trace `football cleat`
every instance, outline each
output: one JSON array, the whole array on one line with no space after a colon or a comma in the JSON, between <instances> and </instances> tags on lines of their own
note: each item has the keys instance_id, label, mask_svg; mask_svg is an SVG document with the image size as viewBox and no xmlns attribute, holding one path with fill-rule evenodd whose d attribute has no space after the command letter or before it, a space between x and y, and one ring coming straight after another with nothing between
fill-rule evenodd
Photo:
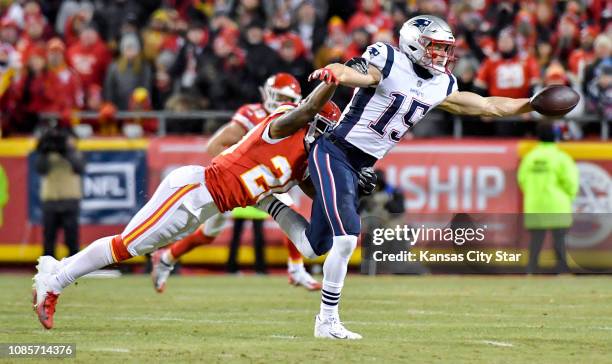
<instances>
[{"instance_id":1,"label":"football cleat","mask_svg":"<svg viewBox=\"0 0 612 364\"><path fill-rule=\"evenodd\" d=\"M37 260L38 264L36 266L37 272L40 273L55 274L61 268L61 263L52 256L40 256Z\"/></svg>"},{"instance_id":2,"label":"football cleat","mask_svg":"<svg viewBox=\"0 0 612 364\"><path fill-rule=\"evenodd\" d=\"M318 338L340 339L343 340L357 340L362 339L362 335L350 331L345 328L339 318L335 316L329 317L324 319L319 315L317 315L315 321L314 336Z\"/></svg>"},{"instance_id":3,"label":"football cleat","mask_svg":"<svg viewBox=\"0 0 612 364\"><path fill-rule=\"evenodd\" d=\"M166 283L172 270L173 270L174 266L163 262L162 257L166 250L161 249L154 252L152 256L152 268L151 273L154 289L159 293L163 293L165 289Z\"/></svg>"},{"instance_id":4,"label":"football cleat","mask_svg":"<svg viewBox=\"0 0 612 364\"><path fill-rule=\"evenodd\" d=\"M289 283L292 285L305 287L308 291L317 291L321 289L321 284L310 275L305 269L301 268L296 270L292 272L288 272L289 278Z\"/></svg>"},{"instance_id":5,"label":"football cleat","mask_svg":"<svg viewBox=\"0 0 612 364\"><path fill-rule=\"evenodd\" d=\"M50 274L46 273L39 273L34 276L33 293L33 299L34 309L37 314L39 320L45 329L52 329L54 322L55 307L60 293L54 293L48 281L54 277Z\"/></svg>"}]
</instances>

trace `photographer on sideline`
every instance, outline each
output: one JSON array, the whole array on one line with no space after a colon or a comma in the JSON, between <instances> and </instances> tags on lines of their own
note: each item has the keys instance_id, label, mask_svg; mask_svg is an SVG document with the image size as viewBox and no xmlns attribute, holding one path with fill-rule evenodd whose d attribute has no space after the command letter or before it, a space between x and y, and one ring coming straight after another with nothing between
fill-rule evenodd
<instances>
[{"instance_id":1,"label":"photographer on sideline","mask_svg":"<svg viewBox=\"0 0 612 364\"><path fill-rule=\"evenodd\" d=\"M82 196L81 187L81 176L84 172L84 161L82 155L75 149L75 139L68 129L60 128L50 128L40 138L36 147L37 155L35 163L36 172L41 175L40 196L43 218L44 254L54 256L57 232L60 227L64 229L64 239L69 251L69 255L75 255L79 249L79 204Z\"/></svg>"}]
</instances>

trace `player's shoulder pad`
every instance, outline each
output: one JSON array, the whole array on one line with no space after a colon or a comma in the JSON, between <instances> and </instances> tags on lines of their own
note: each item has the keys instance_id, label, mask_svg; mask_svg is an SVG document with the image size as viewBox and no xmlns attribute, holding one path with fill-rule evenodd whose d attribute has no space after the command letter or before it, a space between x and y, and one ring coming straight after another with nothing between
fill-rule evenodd
<instances>
[{"instance_id":1,"label":"player's shoulder pad","mask_svg":"<svg viewBox=\"0 0 612 364\"><path fill-rule=\"evenodd\" d=\"M367 47L365 52L363 53L362 58L364 58L371 64L377 68L382 72L384 78L388 77L394 62L395 58L395 49L391 45L381 42L377 42Z\"/></svg>"}]
</instances>

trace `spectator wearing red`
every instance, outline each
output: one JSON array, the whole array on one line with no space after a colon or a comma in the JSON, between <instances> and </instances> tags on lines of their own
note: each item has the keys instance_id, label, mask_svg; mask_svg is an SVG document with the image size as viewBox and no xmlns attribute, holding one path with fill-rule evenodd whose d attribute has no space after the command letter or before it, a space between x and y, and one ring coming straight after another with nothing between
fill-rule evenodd
<instances>
[{"instance_id":1,"label":"spectator wearing red","mask_svg":"<svg viewBox=\"0 0 612 364\"><path fill-rule=\"evenodd\" d=\"M368 45L372 44L371 39L371 35L363 28L357 28L352 33L352 41L348 46L344 54L343 61L346 61L354 57L360 57L366 50Z\"/></svg>"},{"instance_id":2,"label":"spectator wearing red","mask_svg":"<svg viewBox=\"0 0 612 364\"><path fill-rule=\"evenodd\" d=\"M89 3L83 2L78 11L73 15L68 17L65 24L64 35L64 39L66 43L69 47L78 42L80 33L90 24L91 24L94 16L94 10L93 6Z\"/></svg>"},{"instance_id":3,"label":"spectator wearing red","mask_svg":"<svg viewBox=\"0 0 612 364\"><path fill-rule=\"evenodd\" d=\"M81 80L84 90L89 90L94 85L102 86L106 70L111 61L111 54L104 42L100 40L98 33L93 27L88 26L79 34L79 41L69 47L66 55L68 64L73 70L77 72Z\"/></svg>"},{"instance_id":4,"label":"spectator wearing red","mask_svg":"<svg viewBox=\"0 0 612 364\"><path fill-rule=\"evenodd\" d=\"M357 29L363 28L371 34L375 34L378 30L383 29L393 30L394 25L391 18L382 8L379 0L360 0L358 7L358 11L349 19L347 27L347 32L352 32Z\"/></svg>"},{"instance_id":5,"label":"spectator wearing red","mask_svg":"<svg viewBox=\"0 0 612 364\"><path fill-rule=\"evenodd\" d=\"M4 43L9 44L15 48L19 40L19 36L20 30L18 25L13 19L7 18L3 18L0 23L0 42Z\"/></svg>"},{"instance_id":6,"label":"spectator wearing red","mask_svg":"<svg viewBox=\"0 0 612 364\"><path fill-rule=\"evenodd\" d=\"M312 89L312 83L307 82L308 75L313 71L311 62L306 59L304 55L299 53L299 49L297 44L294 40L287 38L283 42L279 51L280 61L278 71L288 73L294 76L300 83L302 87L302 90L306 90L305 94Z\"/></svg>"},{"instance_id":7,"label":"spectator wearing red","mask_svg":"<svg viewBox=\"0 0 612 364\"><path fill-rule=\"evenodd\" d=\"M47 45L47 71L45 75L45 90L48 96L49 104L43 111L60 113L61 121L67 125L73 122L72 115L74 111L81 110L84 106L83 90L81 84L78 74L67 65L64 54L66 50L63 41L58 38L52 38Z\"/></svg>"},{"instance_id":8,"label":"spectator wearing red","mask_svg":"<svg viewBox=\"0 0 612 364\"><path fill-rule=\"evenodd\" d=\"M46 41L44 37L44 31L46 20L41 16L33 16L25 18L25 30L22 34L17 44L16 48L20 55L22 64L27 64L29 56L33 53L40 53L40 51L46 51Z\"/></svg>"},{"instance_id":9,"label":"spectator wearing red","mask_svg":"<svg viewBox=\"0 0 612 364\"><path fill-rule=\"evenodd\" d=\"M518 52L512 32L509 30L504 30L499 34L497 46L498 50L496 55L492 57L488 57L481 66L475 81L475 86L482 90L487 94L491 96L500 96L516 98L521 98L530 97L533 91L533 87L540 83L540 70L536 60L531 56L524 54Z\"/></svg>"},{"instance_id":10,"label":"spectator wearing red","mask_svg":"<svg viewBox=\"0 0 612 364\"><path fill-rule=\"evenodd\" d=\"M598 33L597 29L594 27L587 27L581 31L580 48L573 50L570 54L568 64L569 71L571 72L573 78L579 82L582 82L585 68L593 62L595 58L595 55L593 46L594 40Z\"/></svg>"},{"instance_id":11,"label":"spectator wearing red","mask_svg":"<svg viewBox=\"0 0 612 364\"><path fill-rule=\"evenodd\" d=\"M272 29L264 34L264 41L268 46L278 52L279 52L282 44L287 40L292 42L299 57L306 54L306 49L299 35L290 30L291 20L289 14L280 12L275 15L272 21Z\"/></svg>"}]
</instances>

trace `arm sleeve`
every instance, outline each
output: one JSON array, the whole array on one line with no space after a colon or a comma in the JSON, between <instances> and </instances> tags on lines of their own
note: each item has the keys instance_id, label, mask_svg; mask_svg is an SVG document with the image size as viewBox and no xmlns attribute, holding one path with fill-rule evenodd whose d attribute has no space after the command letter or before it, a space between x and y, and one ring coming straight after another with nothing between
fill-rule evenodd
<instances>
[{"instance_id":1,"label":"arm sleeve","mask_svg":"<svg viewBox=\"0 0 612 364\"><path fill-rule=\"evenodd\" d=\"M391 70L394 60L394 51L391 46L381 42L377 42L367 47L366 51L360 56L365 59L367 62L380 70L383 76L381 80L387 77Z\"/></svg>"}]
</instances>

